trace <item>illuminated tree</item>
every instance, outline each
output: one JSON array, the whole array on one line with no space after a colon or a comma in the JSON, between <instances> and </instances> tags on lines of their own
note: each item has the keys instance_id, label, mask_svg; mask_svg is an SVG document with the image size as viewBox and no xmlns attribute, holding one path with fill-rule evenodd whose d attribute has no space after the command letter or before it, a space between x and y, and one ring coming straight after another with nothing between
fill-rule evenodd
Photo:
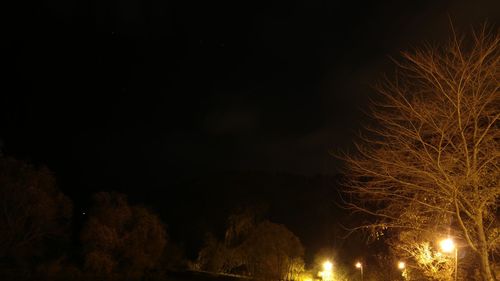
<instances>
[{"instance_id":1,"label":"illuminated tree","mask_svg":"<svg viewBox=\"0 0 500 281\"><path fill-rule=\"evenodd\" d=\"M406 267L411 269L407 271L407 276L409 280L424 280L447 281L453 280L454 266L454 255L450 255L440 252L439 246L432 242L435 238L430 232L425 233L414 231L401 231L398 235L397 239L391 245L394 251L399 258L405 261ZM426 234L430 234L432 236L427 236Z\"/></svg>"},{"instance_id":2,"label":"illuminated tree","mask_svg":"<svg viewBox=\"0 0 500 281\"><path fill-rule=\"evenodd\" d=\"M234 264L234 260L231 256L231 251L224 243L217 240L213 234L210 233L205 236L204 244L201 250L199 251L195 269L200 270L219 273L225 273L230 272L233 267L235 267L231 265Z\"/></svg>"},{"instance_id":3,"label":"illuminated tree","mask_svg":"<svg viewBox=\"0 0 500 281\"><path fill-rule=\"evenodd\" d=\"M299 239L283 225L273 223L268 221L264 221L256 226L249 236L238 249L245 260L250 272L253 277L271 280L292 280L287 278L297 278L303 269L304 264L303 260L304 250L302 245Z\"/></svg>"},{"instance_id":4,"label":"illuminated tree","mask_svg":"<svg viewBox=\"0 0 500 281\"><path fill-rule=\"evenodd\" d=\"M479 33L474 33L468 41L453 37L449 44L441 48L426 48L410 53L403 53L403 61L397 62L398 70L394 79L387 79L376 88L383 98L374 102L371 114L376 124L368 127L357 147L358 154L345 157L347 165L347 193L350 197L348 206L357 211L362 211L377 218L376 223L370 224L378 235L384 235L396 229L412 229L418 231L426 231L430 229L441 235L450 235L477 256L482 278L488 281L494 280L492 269L493 258L500 250L500 233L497 218L500 193L499 178L499 107L500 103L499 84L499 35L482 29Z\"/></svg>"},{"instance_id":5,"label":"illuminated tree","mask_svg":"<svg viewBox=\"0 0 500 281\"><path fill-rule=\"evenodd\" d=\"M233 273L250 276L262 280L298 280L299 276L304 270L304 249L299 239L289 230L285 226L267 221L258 219L263 210L259 208L243 208L229 216L227 228L223 242L219 241L212 235L206 235L204 247L200 250L195 268L220 273Z\"/></svg>"},{"instance_id":6,"label":"illuminated tree","mask_svg":"<svg viewBox=\"0 0 500 281\"><path fill-rule=\"evenodd\" d=\"M145 208L129 205L125 196L121 194L100 192L94 196L94 206L89 214L89 218L82 232L81 237L84 249L85 265L85 271L96 278L115 280L139 280L150 270L154 269L158 265L167 241L165 227L156 215Z\"/></svg>"},{"instance_id":7,"label":"illuminated tree","mask_svg":"<svg viewBox=\"0 0 500 281\"><path fill-rule=\"evenodd\" d=\"M11 271L22 270L24 274L28 274L29 268L49 258L57 258L61 253L56 249L60 249L57 245L64 241L68 236L69 225L72 212L72 203L57 187L52 173L46 167L38 168L24 162L10 158L0 158L0 272L0 279L6 279L3 271ZM50 245L50 251L47 250Z\"/></svg>"},{"instance_id":8,"label":"illuminated tree","mask_svg":"<svg viewBox=\"0 0 500 281\"><path fill-rule=\"evenodd\" d=\"M219 241L213 234L209 233L205 236L204 246L199 252L196 266L200 269L220 273L230 273L249 274L246 270L245 261L241 252L238 248L248 237L258 223L258 218L264 210L260 207L253 206L241 208L230 214L227 220L227 227L225 232L223 241Z\"/></svg>"}]
</instances>

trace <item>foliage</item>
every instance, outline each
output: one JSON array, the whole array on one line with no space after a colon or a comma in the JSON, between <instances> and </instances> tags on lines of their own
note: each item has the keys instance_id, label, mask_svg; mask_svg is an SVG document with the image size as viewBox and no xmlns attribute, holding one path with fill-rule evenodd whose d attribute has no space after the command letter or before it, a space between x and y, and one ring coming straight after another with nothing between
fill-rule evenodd
<instances>
[{"instance_id":1,"label":"foliage","mask_svg":"<svg viewBox=\"0 0 500 281\"><path fill-rule=\"evenodd\" d=\"M264 221L256 226L249 236L239 248L246 261L252 276L270 280L294 280L303 269L304 263L302 259L304 251L299 239L284 226L267 221Z\"/></svg>"},{"instance_id":2,"label":"foliage","mask_svg":"<svg viewBox=\"0 0 500 281\"><path fill-rule=\"evenodd\" d=\"M433 237L423 236L419 233L409 231L400 233L398 243L392 245L398 255L403 257L406 263L408 270L405 272L408 280L416 280L420 277L423 280L429 280L444 281L453 279L454 265L454 255L442 253L437 248L437 246L429 242Z\"/></svg>"},{"instance_id":3,"label":"foliage","mask_svg":"<svg viewBox=\"0 0 500 281\"><path fill-rule=\"evenodd\" d=\"M444 235L448 233L477 256L483 280L493 281L492 256L499 253L498 202L500 196L499 175L499 103L499 35L483 29L466 41L453 37L449 45L439 48L428 48L409 53L403 53L404 60L397 62L398 70L395 79L388 79L377 87L382 99L374 102L371 114L377 125L369 127L357 147L358 155L345 156L348 171L347 192L351 200L347 205L356 211L362 211L376 218L376 222L371 225L377 235L386 235L404 229L412 229L418 232L432 231Z\"/></svg>"},{"instance_id":4,"label":"foliage","mask_svg":"<svg viewBox=\"0 0 500 281\"><path fill-rule=\"evenodd\" d=\"M0 276L4 279L17 275L16 279L21 279L20 274L28 277L33 268L40 262L47 259L54 258L61 254L65 242L68 237L68 233L72 211L71 201L57 188L55 180L51 172L45 167L38 168L19 160L0 157L0 206L2 214L0 218Z\"/></svg>"},{"instance_id":5,"label":"foliage","mask_svg":"<svg viewBox=\"0 0 500 281\"><path fill-rule=\"evenodd\" d=\"M43 263L37 267L36 277L37 276L36 280L43 281L43 280L52 281L65 281L70 280L74 281L83 280L83 276L81 270L76 265L72 264L64 256L55 260L51 260Z\"/></svg>"},{"instance_id":6,"label":"foliage","mask_svg":"<svg viewBox=\"0 0 500 281\"><path fill-rule=\"evenodd\" d=\"M82 232L81 238L84 249L85 269L87 273L97 278L116 280L140 280L148 271L152 270L158 265L167 241L165 226L161 223L157 216L150 211L142 207L130 206L127 201L125 196L121 194L100 192L94 196L94 206L90 213L90 217Z\"/></svg>"},{"instance_id":7,"label":"foliage","mask_svg":"<svg viewBox=\"0 0 500 281\"><path fill-rule=\"evenodd\" d=\"M230 251L225 245L225 244L217 240L213 235L209 233L205 236L204 247L199 251L196 266L194 269L220 273L221 272L227 272L231 270L231 266L227 265L233 260L230 257Z\"/></svg>"},{"instance_id":8,"label":"foliage","mask_svg":"<svg viewBox=\"0 0 500 281\"><path fill-rule=\"evenodd\" d=\"M223 242L218 241L213 235L206 235L204 247L200 250L197 262L197 269L220 273L232 273L250 276L254 278L266 280L298 280L299 276L304 270L304 263L303 259L304 251L300 240L291 232L285 226L267 221L259 221L255 216L260 213L253 210L244 209L231 215L228 221L228 228Z\"/></svg>"},{"instance_id":9,"label":"foliage","mask_svg":"<svg viewBox=\"0 0 500 281\"><path fill-rule=\"evenodd\" d=\"M243 241L258 223L261 220L260 217L264 211L264 206L260 206L258 207L250 207L242 208L232 213L228 218L228 226L225 232L225 238L224 240L227 246L237 245Z\"/></svg>"},{"instance_id":10,"label":"foliage","mask_svg":"<svg viewBox=\"0 0 500 281\"><path fill-rule=\"evenodd\" d=\"M390 253L378 252L373 258L368 268L365 276L368 277L366 280L390 280L392 281L401 280L402 276L404 276L406 272L400 270L397 266L401 260L395 259L394 255Z\"/></svg>"},{"instance_id":11,"label":"foliage","mask_svg":"<svg viewBox=\"0 0 500 281\"><path fill-rule=\"evenodd\" d=\"M185 256L185 252L183 246L176 243L172 239L167 239L167 243L165 247L161 258L159 267L163 270L168 270L179 271L186 270L188 267L187 261Z\"/></svg>"}]
</instances>

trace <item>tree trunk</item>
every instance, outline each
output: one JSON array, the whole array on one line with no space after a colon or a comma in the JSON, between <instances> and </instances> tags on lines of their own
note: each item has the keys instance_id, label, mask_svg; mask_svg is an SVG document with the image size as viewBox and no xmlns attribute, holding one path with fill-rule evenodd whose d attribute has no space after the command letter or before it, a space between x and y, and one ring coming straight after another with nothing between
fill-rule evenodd
<instances>
[{"instance_id":1,"label":"tree trunk","mask_svg":"<svg viewBox=\"0 0 500 281\"><path fill-rule=\"evenodd\" d=\"M482 279L485 281L496 281L493 277L490 265L488 258L488 253L486 247L481 246L480 251L480 268Z\"/></svg>"},{"instance_id":2,"label":"tree trunk","mask_svg":"<svg viewBox=\"0 0 500 281\"><path fill-rule=\"evenodd\" d=\"M487 247L486 238L484 231L482 218L480 214L478 221L478 233L479 243L478 252L480 260L480 270L481 276L484 281L495 281L495 280L492 273L489 259L489 255Z\"/></svg>"}]
</instances>

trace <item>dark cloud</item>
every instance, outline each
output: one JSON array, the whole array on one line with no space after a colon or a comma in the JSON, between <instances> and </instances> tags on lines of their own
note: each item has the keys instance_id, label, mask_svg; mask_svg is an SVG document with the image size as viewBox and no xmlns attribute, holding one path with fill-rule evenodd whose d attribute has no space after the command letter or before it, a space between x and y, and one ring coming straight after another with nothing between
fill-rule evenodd
<instances>
[{"instance_id":1,"label":"dark cloud","mask_svg":"<svg viewBox=\"0 0 500 281\"><path fill-rule=\"evenodd\" d=\"M247 136L248 134L257 133L260 128L262 122L258 105L248 95L242 94L236 94L219 95L215 95L211 100L211 107L206 114L203 121L203 127L209 135L242 135Z\"/></svg>"}]
</instances>

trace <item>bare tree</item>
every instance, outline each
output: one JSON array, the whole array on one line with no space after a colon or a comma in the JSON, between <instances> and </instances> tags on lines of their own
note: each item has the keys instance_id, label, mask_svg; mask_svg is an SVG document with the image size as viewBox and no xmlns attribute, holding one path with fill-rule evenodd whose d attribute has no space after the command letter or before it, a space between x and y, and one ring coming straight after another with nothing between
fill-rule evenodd
<instances>
[{"instance_id":1,"label":"bare tree","mask_svg":"<svg viewBox=\"0 0 500 281\"><path fill-rule=\"evenodd\" d=\"M403 60L397 62L397 73L393 79L386 79L376 87L382 98L374 102L370 113L377 125L368 127L360 142L356 145L358 154L345 156L347 167L347 192L351 197L348 206L354 210L362 211L377 218L376 223L371 224L379 235L383 235L392 229L412 229L454 236L461 247L468 248L477 256L481 274L483 280L491 281L495 279L493 271L493 256L500 252L500 230L498 222L498 202L500 197L499 174L499 110L500 106L499 83L499 35L484 28L467 38L458 38L454 35L447 46L436 48L429 47L403 54Z\"/></svg>"}]
</instances>

